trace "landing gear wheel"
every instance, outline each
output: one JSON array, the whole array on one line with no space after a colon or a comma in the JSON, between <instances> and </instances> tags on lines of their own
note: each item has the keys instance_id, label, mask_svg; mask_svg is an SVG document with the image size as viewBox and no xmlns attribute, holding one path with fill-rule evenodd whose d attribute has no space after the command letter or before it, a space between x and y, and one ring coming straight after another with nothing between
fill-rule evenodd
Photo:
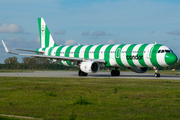
<instances>
[{"instance_id":1,"label":"landing gear wheel","mask_svg":"<svg viewBox=\"0 0 180 120\"><path fill-rule=\"evenodd\" d=\"M154 76L156 77L160 77L160 73L155 73Z\"/></svg>"},{"instance_id":2,"label":"landing gear wheel","mask_svg":"<svg viewBox=\"0 0 180 120\"><path fill-rule=\"evenodd\" d=\"M111 72L111 76L119 76L120 75L120 71L118 70L112 70Z\"/></svg>"},{"instance_id":3,"label":"landing gear wheel","mask_svg":"<svg viewBox=\"0 0 180 120\"><path fill-rule=\"evenodd\" d=\"M79 69L78 75L81 76L87 76L88 74L80 70Z\"/></svg>"},{"instance_id":4,"label":"landing gear wheel","mask_svg":"<svg viewBox=\"0 0 180 120\"><path fill-rule=\"evenodd\" d=\"M159 68L158 67L154 67L155 72L154 76L156 77L160 77L160 73L158 73Z\"/></svg>"},{"instance_id":5,"label":"landing gear wheel","mask_svg":"<svg viewBox=\"0 0 180 120\"><path fill-rule=\"evenodd\" d=\"M115 70L112 70L111 72L111 76L115 76Z\"/></svg>"}]
</instances>

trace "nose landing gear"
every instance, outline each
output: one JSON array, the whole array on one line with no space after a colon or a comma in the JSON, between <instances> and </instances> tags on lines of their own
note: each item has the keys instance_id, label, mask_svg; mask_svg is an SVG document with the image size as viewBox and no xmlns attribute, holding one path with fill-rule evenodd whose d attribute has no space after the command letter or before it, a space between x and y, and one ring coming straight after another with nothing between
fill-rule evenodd
<instances>
[{"instance_id":1,"label":"nose landing gear","mask_svg":"<svg viewBox=\"0 0 180 120\"><path fill-rule=\"evenodd\" d=\"M158 67L154 67L155 72L154 76L156 77L160 77L160 73L158 73L159 68Z\"/></svg>"}]
</instances>

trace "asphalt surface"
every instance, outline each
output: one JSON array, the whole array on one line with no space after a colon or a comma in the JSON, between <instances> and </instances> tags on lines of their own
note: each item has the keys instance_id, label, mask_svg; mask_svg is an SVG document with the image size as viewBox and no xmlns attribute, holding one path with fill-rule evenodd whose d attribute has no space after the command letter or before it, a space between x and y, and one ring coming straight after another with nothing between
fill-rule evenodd
<instances>
[{"instance_id":1,"label":"asphalt surface","mask_svg":"<svg viewBox=\"0 0 180 120\"><path fill-rule=\"evenodd\" d=\"M121 74L120 76L112 77L110 74L110 72L98 72L95 74L90 74L86 77L82 77L85 78L108 78L106 77L111 78L124 78L141 79L161 79L176 80L180 80L180 76L174 75L169 75L161 74L161 77L159 78L155 78L153 73L142 73L142 74L131 72L123 72L119 73ZM35 71L33 72L21 72L5 73L0 73L0 76L15 77L79 77L78 75L78 71Z\"/></svg>"}]
</instances>

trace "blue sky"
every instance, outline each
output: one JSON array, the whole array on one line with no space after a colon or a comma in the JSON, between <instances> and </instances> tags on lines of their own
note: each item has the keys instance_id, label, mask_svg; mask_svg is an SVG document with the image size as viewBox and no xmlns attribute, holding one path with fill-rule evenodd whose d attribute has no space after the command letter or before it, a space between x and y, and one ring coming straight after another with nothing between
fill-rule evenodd
<instances>
[{"instance_id":1,"label":"blue sky","mask_svg":"<svg viewBox=\"0 0 180 120\"><path fill-rule=\"evenodd\" d=\"M0 0L0 39L3 39L7 45L9 49L13 51L14 48L18 48L34 50L40 47L39 38L39 33L37 21L37 17L43 17L56 43L60 45L69 44L96 44L117 43L121 44L132 43L130 44L139 43L152 43L155 41L160 44L163 44L169 47L180 57L180 1L176 0L170 1L172 0ZM5 52L1 42L0 47L1 54L0 63L4 63L4 59L14 56L6 53ZM20 63L23 56L17 56Z\"/></svg>"}]
</instances>

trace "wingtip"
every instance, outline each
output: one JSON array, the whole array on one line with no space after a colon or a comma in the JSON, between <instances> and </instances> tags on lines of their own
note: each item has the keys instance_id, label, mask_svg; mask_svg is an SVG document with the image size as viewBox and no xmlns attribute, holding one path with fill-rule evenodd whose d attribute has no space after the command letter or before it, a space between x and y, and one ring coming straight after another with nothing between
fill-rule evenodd
<instances>
[{"instance_id":1,"label":"wingtip","mask_svg":"<svg viewBox=\"0 0 180 120\"><path fill-rule=\"evenodd\" d=\"M10 52L6 46L3 40L2 41L3 45L5 49L5 51L9 53Z\"/></svg>"}]
</instances>

